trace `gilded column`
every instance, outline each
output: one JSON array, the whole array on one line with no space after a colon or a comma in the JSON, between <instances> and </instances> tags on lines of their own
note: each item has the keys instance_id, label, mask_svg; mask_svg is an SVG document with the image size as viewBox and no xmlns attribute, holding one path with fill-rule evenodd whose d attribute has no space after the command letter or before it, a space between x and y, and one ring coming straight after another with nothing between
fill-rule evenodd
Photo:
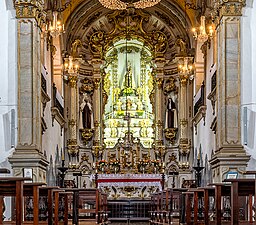
<instances>
[{"instance_id":1,"label":"gilded column","mask_svg":"<svg viewBox=\"0 0 256 225\"><path fill-rule=\"evenodd\" d=\"M190 145L188 135L188 104L187 100L188 96L187 97L188 89L187 91L188 80L188 76L186 75L182 75L181 73L180 78L180 89L179 104L180 102L179 109L179 114L180 140L180 146L179 144L180 150L180 157L181 161L180 162L180 166L182 170L189 169L188 157L190 148Z\"/></svg>"},{"instance_id":2,"label":"gilded column","mask_svg":"<svg viewBox=\"0 0 256 225\"><path fill-rule=\"evenodd\" d=\"M93 103L94 123L94 134L93 149L93 153L95 157L96 158L100 158L99 157L102 153L102 146L103 142L102 135L102 118L103 108L102 110L103 102L103 95L101 85L102 83L101 70L100 68L103 63L103 61L99 59L93 59L91 62L92 66L93 66L94 86L95 87L93 97Z\"/></svg>"},{"instance_id":3,"label":"gilded column","mask_svg":"<svg viewBox=\"0 0 256 225\"><path fill-rule=\"evenodd\" d=\"M217 103L218 107L217 112L217 148L210 162L213 170L213 182L220 182L226 175L230 171L235 171L241 174L245 170L249 159L241 143L241 85L240 74L241 54L240 50L241 42L240 38L242 9L245 4L245 0L221 0L217 6L216 4L216 9L219 15L217 27L218 49L217 86Z\"/></svg>"},{"instance_id":4,"label":"gilded column","mask_svg":"<svg viewBox=\"0 0 256 225\"><path fill-rule=\"evenodd\" d=\"M24 0L14 0L14 6L16 10L17 24L17 58L18 64L17 68L18 92L18 107L17 118L18 116L17 143L14 154L8 159L12 165L15 176L23 176L23 168L27 168L27 162L30 162L29 168L33 168L33 181L45 181L46 177L46 169L48 162L43 154L41 147L41 62L40 58L41 26L45 15L43 9L44 1Z\"/></svg>"},{"instance_id":5,"label":"gilded column","mask_svg":"<svg viewBox=\"0 0 256 225\"><path fill-rule=\"evenodd\" d=\"M163 128L164 124L163 120L164 116L163 103L163 89L164 71L164 67L166 63L165 59L161 57L162 58L156 58L155 61L156 66L155 73L155 149L156 153L160 159L164 162L165 160L165 153L166 153L163 141Z\"/></svg>"},{"instance_id":6,"label":"gilded column","mask_svg":"<svg viewBox=\"0 0 256 225\"><path fill-rule=\"evenodd\" d=\"M77 142L77 114L78 116L77 109L77 74L75 73L69 75L70 98L70 115L68 123L69 133L69 138L67 142L68 150L68 151L71 156L71 161L69 165L72 169L78 169L79 167L79 165L77 161L77 156L79 152L79 148Z\"/></svg>"}]
</instances>

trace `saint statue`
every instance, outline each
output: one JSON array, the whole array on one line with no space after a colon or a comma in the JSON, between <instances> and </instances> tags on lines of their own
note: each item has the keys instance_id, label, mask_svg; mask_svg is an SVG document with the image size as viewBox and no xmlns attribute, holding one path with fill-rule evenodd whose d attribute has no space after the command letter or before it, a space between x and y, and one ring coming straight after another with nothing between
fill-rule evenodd
<instances>
[{"instance_id":1,"label":"saint statue","mask_svg":"<svg viewBox=\"0 0 256 225\"><path fill-rule=\"evenodd\" d=\"M173 97L169 97L167 102L166 119L166 123L165 127L168 128L177 128L177 111L175 103L172 98Z\"/></svg>"},{"instance_id":2,"label":"saint statue","mask_svg":"<svg viewBox=\"0 0 256 225\"><path fill-rule=\"evenodd\" d=\"M93 123L93 115L92 104L90 102L90 97L85 93L83 97L82 102L80 106L80 129L92 129L94 128Z\"/></svg>"}]
</instances>

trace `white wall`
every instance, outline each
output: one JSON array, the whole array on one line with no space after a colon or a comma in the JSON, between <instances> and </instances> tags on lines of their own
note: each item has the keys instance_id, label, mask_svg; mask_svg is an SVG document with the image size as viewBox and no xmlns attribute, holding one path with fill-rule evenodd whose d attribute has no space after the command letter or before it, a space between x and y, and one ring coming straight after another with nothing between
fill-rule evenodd
<instances>
[{"instance_id":1,"label":"white wall","mask_svg":"<svg viewBox=\"0 0 256 225\"><path fill-rule=\"evenodd\" d=\"M15 13L12 7L12 1L2 0L0 3L0 19L1 23L0 28L0 66L1 70L0 77L0 167L10 167L9 163L7 162L7 158L11 153L14 148L13 148L16 144L15 138L16 134L17 108L17 96L16 92L17 88L17 73L16 40L16 24ZM14 119L11 118L11 110L13 110ZM11 143L11 140L14 140L14 143ZM13 125L10 123L14 123Z\"/></svg>"},{"instance_id":2,"label":"white wall","mask_svg":"<svg viewBox=\"0 0 256 225\"><path fill-rule=\"evenodd\" d=\"M46 78L47 84L47 93L48 95L51 99L46 105L46 107L44 113L44 119L46 123L47 128L45 132L42 137L42 150L47 153L46 154L49 162L52 155L52 157L53 165L50 164L48 169L50 169L51 165L55 170L56 155L59 160L61 158L60 151L64 149L64 127L62 131L60 125L56 120L52 121L52 115L51 110L52 104L52 88L53 76L51 69L51 56L49 51L47 51L46 47L46 43L45 41L44 47L44 51L45 53L43 62L47 72ZM50 175L51 174L47 173L47 178L48 182L50 180L48 179ZM57 49L59 49L59 46L56 46ZM57 154L57 150L59 151ZM56 165L57 167L60 165ZM51 184L49 185L53 185L55 184ZM52 181L52 176L51 179Z\"/></svg>"},{"instance_id":3,"label":"white wall","mask_svg":"<svg viewBox=\"0 0 256 225\"><path fill-rule=\"evenodd\" d=\"M241 79L242 83L241 90L242 119L241 117L242 137L242 144L247 137L247 145L244 146L248 154L251 155L251 158L248 165L248 170L255 170L256 162L256 134L255 130L256 126L256 42L256 0L247 0L246 5L243 11L241 30ZM247 121L245 121L244 112L244 107L247 107ZM246 136L244 124L247 123L247 134Z\"/></svg>"},{"instance_id":4,"label":"white wall","mask_svg":"<svg viewBox=\"0 0 256 225\"><path fill-rule=\"evenodd\" d=\"M216 115L216 108L215 111L215 115L213 115L213 108L210 100L207 99L207 97L211 91L211 78L215 71L215 67L211 65L214 65L213 59L214 59L213 55L214 51L213 52L214 47L213 40L211 42L210 48L207 47L207 53L206 74L204 82L205 86L205 91L204 96L205 94L206 114L205 119L203 118L201 119L194 129L193 140L194 146L194 161L193 166L196 166L197 162L197 157L201 147L201 166L206 166L207 163L209 170L210 166L208 162L211 158L211 153L216 150L215 135L211 128L210 128L213 120ZM209 173L206 169L202 171L202 185L204 185L204 182L208 183L210 177ZM196 95L196 93L193 94Z\"/></svg>"}]
</instances>

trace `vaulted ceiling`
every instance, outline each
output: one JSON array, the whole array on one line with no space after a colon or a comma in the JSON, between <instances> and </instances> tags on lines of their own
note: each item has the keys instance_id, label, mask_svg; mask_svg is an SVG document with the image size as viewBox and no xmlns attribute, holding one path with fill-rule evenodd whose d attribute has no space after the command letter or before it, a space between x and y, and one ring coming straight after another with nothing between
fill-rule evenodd
<instances>
[{"instance_id":1,"label":"vaulted ceiling","mask_svg":"<svg viewBox=\"0 0 256 225\"><path fill-rule=\"evenodd\" d=\"M142 12L149 15L149 19L143 25L145 32L151 32L157 30L163 32L168 39L167 59L171 59L171 57L174 53L174 43L177 38L182 38L187 43L187 47L191 49L193 41L191 27L195 25L199 14L198 10L191 9L191 7L185 6L185 0L162 0L160 3L150 8L143 9ZM66 30L63 41L65 50L68 51L71 49L71 45L76 39L80 39L83 44L83 54L89 61L90 55L89 44L91 35L98 31L102 31L105 33L110 33L114 26L109 21L108 15L112 13L113 15L113 10L106 9L100 4L98 0L72 0L72 4L63 12L63 19L65 24ZM186 1L191 5L198 6L198 4L202 4L200 0L190 0Z\"/></svg>"}]
</instances>

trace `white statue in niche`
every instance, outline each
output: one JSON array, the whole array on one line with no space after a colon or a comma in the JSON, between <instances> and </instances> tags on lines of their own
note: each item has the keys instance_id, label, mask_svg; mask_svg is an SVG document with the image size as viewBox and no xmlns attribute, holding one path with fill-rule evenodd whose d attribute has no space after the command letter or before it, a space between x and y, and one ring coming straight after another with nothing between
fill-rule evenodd
<instances>
[{"instance_id":1,"label":"white statue in niche","mask_svg":"<svg viewBox=\"0 0 256 225\"><path fill-rule=\"evenodd\" d=\"M165 128L176 128L178 127L177 114L176 100L176 95L172 94L169 96L168 97L167 102L166 117Z\"/></svg>"},{"instance_id":2,"label":"white statue in niche","mask_svg":"<svg viewBox=\"0 0 256 225\"><path fill-rule=\"evenodd\" d=\"M83 96L82 101L80 107L80 114L79 129L93 129L94 127L93 115L93 111L92 107L91 100L90 96L86 93L84 93Z\"/></svg>"}]
</instances>

